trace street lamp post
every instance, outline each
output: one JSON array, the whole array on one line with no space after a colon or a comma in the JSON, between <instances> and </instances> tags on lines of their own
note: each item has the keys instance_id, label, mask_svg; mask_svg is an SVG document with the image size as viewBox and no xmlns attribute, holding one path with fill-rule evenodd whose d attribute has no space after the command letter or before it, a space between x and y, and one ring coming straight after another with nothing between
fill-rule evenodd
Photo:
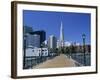
<instances>
[{"instance_id":1,"label":"street lamp post","mask_svg":"<svg viewBox=\"0 0 100 80\"><path fill-rule=\"evenodd\" d=\"M86 61L85 50L85 43L86 35L84 34L82 35L83 41L83 47L84 59L84 66L86 66Z\"/></svg>"}]
</instances>

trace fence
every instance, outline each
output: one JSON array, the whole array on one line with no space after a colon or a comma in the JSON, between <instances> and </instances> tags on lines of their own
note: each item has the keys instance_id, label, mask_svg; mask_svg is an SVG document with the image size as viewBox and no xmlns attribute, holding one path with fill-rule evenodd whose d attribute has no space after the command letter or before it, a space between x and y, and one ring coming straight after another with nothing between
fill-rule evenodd
<instances>
[{"instance_id":1,"label":"fence","mask_svg":"<svg viewBox=\"0 0 100 80\"><path fill-rule=\"evenodd\" d=\"M90 53L85 53L85 59L86 59L84 63L84 53L73 53L70 55L72 59L73 59L77 62L82 65L89 66L91 65L91 57Z\"/></svg>"}]
</instances>

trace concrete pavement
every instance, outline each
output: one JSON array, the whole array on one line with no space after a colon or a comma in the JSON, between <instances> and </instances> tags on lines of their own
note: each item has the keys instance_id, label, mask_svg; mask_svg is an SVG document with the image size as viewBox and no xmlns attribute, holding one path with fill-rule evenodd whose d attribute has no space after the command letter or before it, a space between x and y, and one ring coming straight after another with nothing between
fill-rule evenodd
<instances>
[{"instance_id":1,"label":"concrete pavement","mask_svg":"<svg viewBox=\"0 0 100 80\"><path fill-rule=\"evenodd\" d=\"M64 67L74 67L75 66L75 62L71 59L69 59L66 55L62 54L59 54L61 55L54 57L56 58L51 59L39 64L39 65L34 66L33 68L51 68Z\"/></svg>"}]
</instances>

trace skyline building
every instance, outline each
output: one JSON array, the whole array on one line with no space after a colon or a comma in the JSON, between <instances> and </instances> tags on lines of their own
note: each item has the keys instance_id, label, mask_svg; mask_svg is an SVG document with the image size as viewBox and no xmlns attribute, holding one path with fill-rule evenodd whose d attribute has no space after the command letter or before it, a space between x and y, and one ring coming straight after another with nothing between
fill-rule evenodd
<instances>
[{"instance_id":1,"label":"skyline building","mask_svg":"<svg viewBox=\"0 0 100 80\"><path fill-rule=\"evenodd\" d=\"M26 33L25 36L25 41L24 39L25 44L23 44L27 47L25 48L32 47L33 47L33 36L28 33Z\"/></svg>"},{"instance_id":2,"label":"skyline building","mask_svg":"<svg viewBox=\"0 0 100 80\"><path fill-rule=\"evenodd\" d=\"M42 30L38 31L30 32L31 35L36 35L34 34L40 35L40 47L41 47L43 43L46 39L46 32Z\"/></svg>"},{"instance_id":3,"label":"skyline building","mask_svg":"<svg viewBox=\"0 0 100 80\"><path fill-rule=\"evenodd\" d=\"M58 47L64 47L64 33L63 24L61 20L60 32L60 46Z\"/></svg>"},{"instance_id":4,"label":"skyline building","mask_svg":"<svg viewBox=\"0 0 100 80\"><path fill-rule=\"evenodd\" d=\"M61 47L60 46L60 42L61 41L57 40L57 48Z\"/></svg>"},{"instance_id":5,"label":"skyline building","mask_svg":"<svg viewBox=\"0 0 100 80\"><path fill-rule=\"evenodd\" d=\"M26 42L26 48L31 47L36 48L34 47L40 48L40 35L34 34L36 35L32 35L27 33Z\"/></svg>"},{"instance_id":6,"label":"skyline building","mask_svg":"<svg viewBox=\"0 0 100 80\"><path fill-rule=\"evenodd\" d=\"M28 33L33 32L33 28L32 27L24 26L23 28L23 32L24 34Z\"/></svg>"},{"instance_id":7,"label":"skyline building","mask_svg":"<svg viewBox=\"0 0 100 80\"><path fill-rule=\"evenodd\" d=\"M30 46L31 45L32 46L31 42L29 43L30 38L31 38L30 34L28 33L32 32L33 32L33 31L32 27L27 26L23 26L23 48L27 48L29 44ZM29 37L29 40L28 39Z\"/></svg>"},{"instance_id":8,"label":"skyline building","mask_svg":"<svg viewBox=\"0 0 100 80\"><path fill-rule=\"evenodd\" d=\"M51 35L48 40L48 47L54 49L58 48L57 47L57 38L53 35Z\"/></svg>"},{"instance_id":9,"label":"skyline building","mask_svg":"<svg viewBox=\"0 0 100 80\"><path fill-rule=\"evenodd\" d=\"M46 32L43 30L37 31L33 31L33 28L32 27L24 26L23 29L23 48L27 47L26 48L29 46L33 47L35 44L35 48L36 47L42 47L43 42L46 40ZM35 41L34 43L34 40L37 40L37 42ZM37 45L38 45L39 46L37 46Z\"/></svg>"},{"instance_id":10,"label":"skyline building","mask_svg":"<svg viewBox=\"0 0 100 80\"><path fill-rule=\"evenodd\" d=\"M40 35L34 34L33 37L33 47L36 48L40 48Z\"/></svg>"}]
</instances>

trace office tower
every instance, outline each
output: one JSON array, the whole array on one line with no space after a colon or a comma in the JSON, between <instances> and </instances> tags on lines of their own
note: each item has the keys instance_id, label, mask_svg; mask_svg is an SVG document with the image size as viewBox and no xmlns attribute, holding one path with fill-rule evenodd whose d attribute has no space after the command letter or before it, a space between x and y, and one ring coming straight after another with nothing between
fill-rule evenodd
<instances>
[{"instance_id":1,"label":"office tower","mask_svg":"<svg viewBox=\"0 0 100 80\"><path fill-rule=\"evenodd\" d=\"M40 47L41 47L46 38L46 32L42 30L38 31L30 32L31 35L36 35L34 34L40 35Z\"/></svg>"},{"instance_id":2,"label":"office tower","mask_svg":"<svg viewBox=\"0 0 100 80\"><path fill-rule=\"evenodd\" d=\"M40 48L40 35L34 34L33 37L33 47L36 48L34 47L39 48Z\"/></svg>"},{"instance_id":3,"label":"office tower","mask_svg":"<svg viewBox=\"0 0 100 80\"><path fill-rule=\"evenodd\" d=\"M33 43L32 45L33 40L33 36L28 33L26 35L25 33L24 45L25 46L27 47L25 48L32 47L33 47Z\"/></svg>"},{"instance_id":4,"label":"office tower","mask_svg":"<svg viewBox=\"0 0 100 80\"><path fill-rule=\"evenodd\" d=\"M23 48L27 48L28 46L27 40L27 36L31 36L28 34L31 32L33 32L33 31L32 27L24 26L23 27ZM30 42L29 44L31 45Z\"/></svg>"},{"instance_id":5,"label":"office tower","mask_svg":"<svg viewBox=\"0 0 100 80\"><path fill-rule=\"evenodd\" d=\"M28 33L33 32L33 31L32 27L24 26L23 28L23 32L24 34Z\"/></svg>"},{"instance_id":6,"label":"office tower","mask_svg":"<svg viewBox=\"0 0 100 80\"><path fill-rule=\"evenodd\" d=\"M27 34L26 39L26 49L27 47L31 47L36 48L34 47L39 48L40 46L40 35L34 34L35 35Z\"/></svg>"},{"instance_id":7,"label":"office tower","mask_svg":"<svg viewBox=\"0 0 100 80\"><path fill-rule=\"evenodd\" d=\"M48 43L48 47L54 49L57 47L57 40L55 36L53 35L52 34L49 38Z\"/></svg>"},{"instance_id":8,"label":"office tower","mask_svg":"<svg viewBox=\"0 0 100 80\"><path fill-rule=\"evenodd\" d=\"M61 21L60 32L60 47L64 47L64 34L63 25Z\"/></svg>"}]
</instances>

